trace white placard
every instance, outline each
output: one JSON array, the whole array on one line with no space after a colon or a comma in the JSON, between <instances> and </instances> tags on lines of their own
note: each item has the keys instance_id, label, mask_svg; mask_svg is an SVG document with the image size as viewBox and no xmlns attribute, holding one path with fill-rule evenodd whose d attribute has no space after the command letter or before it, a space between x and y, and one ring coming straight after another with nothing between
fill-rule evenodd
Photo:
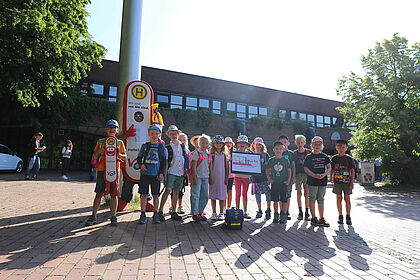
<instances>
[{"instance_id":1,"label":"white placard","mask_svg":"<svg viewBox=\"0 0 420 280\"><path fill-rule=\"evenodd\" d=\"M231 172L235 174L248 174L252 175L261 174L261 155L259 154L246 153L238 152L232 152L231 164L232 164Z\"/></svg>"},{"instance_id":2,"label":"white placard","mask_svg":"<svg viewBox=\"0 0 420 280\"><path fill-rule=\"evenodd\" d=\"M105 171L104 178L107 183L112 183L117 181L118 179L117 157L118 153L117 152L118 142L116 137L112 136L108 136L104 141L105 167Z\"/></svg>"}]
</instances>

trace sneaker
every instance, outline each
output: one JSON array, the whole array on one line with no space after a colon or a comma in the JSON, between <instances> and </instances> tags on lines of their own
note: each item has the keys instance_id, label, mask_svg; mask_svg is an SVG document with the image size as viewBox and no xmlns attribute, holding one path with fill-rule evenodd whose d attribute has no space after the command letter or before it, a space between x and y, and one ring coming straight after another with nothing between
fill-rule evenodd
<instances>
[{"instance_id":1,"label":"sneaker","mask_svg":"<svg viewBox=\"0 0 420 280\"><path fill-rule=\"evenodd\" d=\"M318 221L317 217L313 217L311 220L311 225L316 226L318 226Z\"/></svg>"},{"instance_id":2,"label":"sneaker","mask_svg":"<svg viewBox=\"0 0 420 280\"><path fill-rule=\"evenodd\" d=\"M257 218L261 218L262 216L262 210L261 209L257 212L256 217Z\"/></svg>"},{"instance_id":3,"label":"sneaker","mask_svg":"<svg viewBox=\"0 0 420 280\"><path fill-rule=\"evenodd\" d=\"M223 221L225 218L223 213L219 213L218 218L219 221Z\"/></svg>"},{"instance_id":4,"label":"sneaker","mask_svg":"<svg viewBox=\"0 0 420 280\"><path fill-rule=\"evenodd\" d=\"M169 209L169 213L172 213L173 212L171 206Z\"/></svg>"},{"instance_id":5,"label":"sneaker","mask_svg":"<svg viewBox=\"0 0 420 280\"><path fill-rule=\"evenodd\" d=\"M96 217L95 218L92 214L88 219L85 224L85 226L91 226L96 223L97 220Z\"/></svg>"},{"instance_id":6,"label":"sneaker","mask_svg":"<svg viewBox=\"0 0 420 280\"><path fill-rule=\"evenodd\" d=\"M319 220L317 224L319 226L325 227L329 227L330 226L329 222L328 224L324 218L323 218L319 219Z\"/></svg>"},{"instance_id":7,"label":"sneaker","mask_svg":"<svg viewBox=\"0 0 420 280\"><path fill-rule=\"evenodd\" d=\"M164 216L163 211L159 211L157 214L159 218L160 223L161 222L164 222L165 221L165 217Z\"/></svg>"},{"instance_id":8,"label":"sneaker","mask_svg":"<svg viewBox=\"0 0 420 280\"><path fill-rule=\"evenodd\" d=\"M154 213L153 218L153 223L156 224L160 224L161 222L161 212L162 214L162 216L164 220L163 213L163 212L160 211L159 213Z\"/></svg>"},{"instance_id":9,"label":"sneaker","mask_svg":"<svg viewBox=\"0 0 420 280\"><path fill-rule=\"evenodd\" d=\"M176 213L177 212L172 212L171 215L171 219L175 220L176 221L181 221L182 219L183 218Z\"/></svg>"},{"instance_id":10,"label":"sneaker","mask_svg":"<svg viewBox=\"0 0 420 280\"><path fill-rule=\"evenodd\" d=\"M142 212L140 217L138 221L138 224L145 224L147 219L146 216L145 212Z\"/></svg>"},{"instance_id":11,"label":"sneaker","mask_svg":"<svg viewBox=\"0 0 420 280\"><path fill-rule=\"evenodd\" d=\"M63 174L62 179L67 180L68 180L68 178L65 174L64 176Z\"/></svg>"},{"instance_id":12,"label":"sneaker","mask_svg":"<svg viewBox=\"0 0 420 280\"><path fill-rule=\"evenodd\" d=\"M265 215L266 220L272 219L271 218L271 209L269 208L265 211L266 217Z\"/></svg>"},{"instance_id":13,"label":"sneaker","mask_svg":"<svg viewBox=\"0 0 420 280\"><path fill-rule=\"evenodd\" d=\"M307 212L305 212L305 221L310 221L311 220L310 217L309 213Z\"/></svg>"},{"instance_id":14,"label":"sneaker","mask_svg":"<svg viewBox=\"0 0 420 280\"><path fill-rule=\"evenodd\" d=\"M339 215L338 219L337 223L338 221L338 224L344 224L343 219L343 215Z\"/></svg>"},{"instance_id":15,"label":"sneaker","mask_svg":"<svg viewBox=\"0 0 420 280\"><path fill-rule=\"evenodd\" d=\"M178 209L178 213L181 214L185 214L185 212L183 208L183 206L179 206Z\"/></svg>"},{"instance_id":16,"label":"sneaker","mask_svg":"<svg viewBox=\"0 0 420 280\"><path fill-rule=\"evenodd\" d=\"M287 217L288 219L287 214L288 213L280 212L280 213L280 218L279 222L283 224L287 223Z\"/></svg>"},{"instance_id":17,"label":"sneaker","mask_svg":"<svg viewBox=\"0 0 420 280\"><path fill-rule=\"evenodd\" d=\"M207 217L206 219L204 212L200 214L200 221L207 221Z\"/></svg>"},{"instance_id":18,"label":"sneaker","mask_svg":"<svg viewBox=\"0 0 420 280\"><path fill-rule=\"evenodd\" d=\"M244 213L244 218L247 219L251 219L251 217L248 213Z\"/></svg>"},{"instance_id":19,"label":"sneaker","mask_svg":"<svg viewBox=\"0 0 420 280\"><path fill-rule=\"evenodd\" d=\"M117 217L116 216L112 216L111 219L111 226L117 226Z\"/></svg>"},{"instance_id":20,"label":"sneaker","mask_svg":"<svg viewBox=\"0 0 420 280\"><path fill-rule=\"evenodd\" d=\"M279 218L279 213L277 212L274 213L273 223L279 223L280 219Z\"/></svg>"},{"instance_id":21,"label":"sneaker","mask_svg":"<svg viewBox=\"0 0 420 280\"><path fill-rule=\"evenodd\" d=\"M33 176L32 180L33 179L34 180L38 180L38 177L37 176Z\"/></svg>"},{"instance_id":22,"label":"sneaker","mask_svg":"<svg viewBox=\"0 0 420 280\"><path fill-rule=\"evenodd\" d=\"M299 212L297 220L298 219L299 220L303 220L303 212L301 212L303 211Z\"/></svg>"},{"instance_id":23,"label":"sneaker","mask_svg":"<svg viewBox=\"0 0 420 280\"><path fill-rule=\"evenodd\" d=\"M352 225L352 223L350 215L346 215L346 224L348 225Z\"/></svg>"},{"instance_id":24,"label":"sneaker","mask_svg":"<svg viewBox=\"0 0 420 280\"><path fill-rule=\"evenodd\" d=\"M201 218L202 217L198 214L196 214L194 215L193 213L192 218L194 222L199 222Z\"/></svg>"},{"instance_id":25,"label":"sneaker","mask_svg":"<svg viewBox=\"0 0 420 280\"><path fill-rule=\"evenodd\" d=\"M286 213L287 220L291 220L290 214L291 213L287 212Z\"/></svg>"},{"instance_id":26,"label":"sneaker","mask_svg":"<svg viewBox=\"0 0 420 280\"><path fill-rule=\"evenodd\" d=\"M215 213L213 213L211 217L211 220L215 220L214 221L218 220L218 215Z\"/></svg>"},{"instance_id":27,"label":"sneaker","mask_svg":"<svg viewBox=\"0 0 420 280\"><path fill-rule=\"evenodd\" d=\"M25 180L30 180L30 178L31 177L27 176L26 175Z\"/></svg>"}]
</instances>

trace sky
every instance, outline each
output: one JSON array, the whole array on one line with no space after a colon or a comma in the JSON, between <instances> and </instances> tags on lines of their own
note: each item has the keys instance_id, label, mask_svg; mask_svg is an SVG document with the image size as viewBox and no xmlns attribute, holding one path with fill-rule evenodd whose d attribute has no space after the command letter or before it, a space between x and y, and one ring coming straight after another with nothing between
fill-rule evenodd
<instances>
[{"instance_id":1,"label":"sky","mask_svg":"<svg viewBox=\"0 0 420 280\"><path fill-rule=\"evenodd\" d=\"M396 1L382 0L324 1L240 0L143 0L141 55L142 65L152 67L225 80L335 100L340 100L336 93L339 78L352 72L363 74L359 59L375 46L376 42L391 38L395 32L407 38L410 43L420 42L419 22L420 0L402 0ZM107 48L106 59L118 61L123 0L92 0L88 8L88 30L93 39Z\"/></svg>"}]
</instances>

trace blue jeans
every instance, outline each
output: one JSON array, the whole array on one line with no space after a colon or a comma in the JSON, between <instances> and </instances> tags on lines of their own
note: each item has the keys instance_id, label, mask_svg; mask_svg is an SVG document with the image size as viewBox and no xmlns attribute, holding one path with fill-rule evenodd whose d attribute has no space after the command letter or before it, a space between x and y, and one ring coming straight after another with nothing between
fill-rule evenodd
<instances>
[{"instance_id":1,"label":"blue jeans","mask_svg":"<svg viewBox=\"0 0 420 280\"><path fill-rule=\"evenodd\" d=\"M203 212L208 202L208 197L209 179L207 178L197 178L197 185L191 185L191 207L193 215L199 214Z\"/></svg>"},{"instance_id":2,"label":"blue jeans","mask_svg":"<svg viewBox=\"0 0 420 280\"><path fill-rule=\"evenodd\" d=\"M28 166L26 172L26 177L29 177L32 169L33 169L33 176L36 177L39 171L40 167L40 159L38 155L34 155L33 157L28 158Z\"/></svg>"}]
</instances>

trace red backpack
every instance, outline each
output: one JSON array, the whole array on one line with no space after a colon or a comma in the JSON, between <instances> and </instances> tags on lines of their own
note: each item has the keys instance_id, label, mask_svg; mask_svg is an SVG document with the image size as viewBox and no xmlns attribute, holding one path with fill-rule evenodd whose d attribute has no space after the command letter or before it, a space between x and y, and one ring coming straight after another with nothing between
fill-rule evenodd
<instances>
[{"instance_id":1,"label":"red backpack","mask_svg":"<svg viewBox=\"0 0 420 280\"><path fill-rule=\"evenodd\" d=\"M199 159L197 161L197 168L205 158L207 160L209 165L210 165L210 154L208 157L204 157L202 153L197 150L196 150L199 156ZM189 171L189 175L192 180L193 173L192 175L192 161L193 163L192 159L190 162Z\"/></svg>"}]
</instances>

